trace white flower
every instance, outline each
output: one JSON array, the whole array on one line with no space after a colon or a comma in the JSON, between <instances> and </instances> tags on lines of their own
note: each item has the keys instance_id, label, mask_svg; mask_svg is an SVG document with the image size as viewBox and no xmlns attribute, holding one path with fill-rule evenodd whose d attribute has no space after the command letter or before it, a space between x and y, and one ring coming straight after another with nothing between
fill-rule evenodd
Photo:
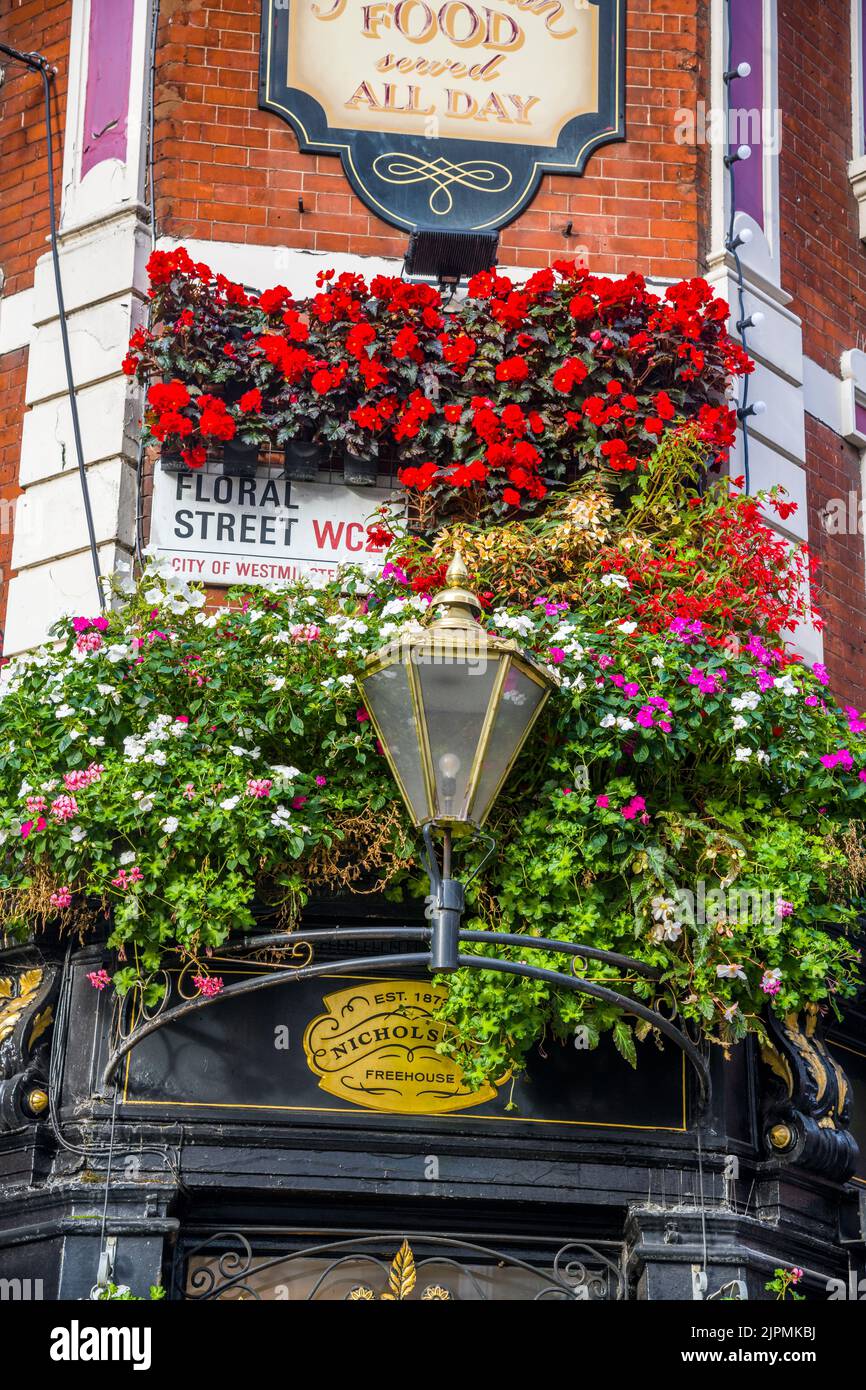
<instances>
[{"instance_id":1,"label":"white flower","mask_svg":"<svg viewBox=\"0 0 866 1390\"><path fill-rule=\"evenodd\" d=\"M285 687L287 678L283 676L268 676L266 679L265 684L270 688L276 692L280 691Z\"/></svg>"},{"instance_id":2,"label":"white flower","mask_svg":"<svg viewBox=\"0 0 866 1390\"><path fill-rule=\"evenodd\" d=\"M627 635L629 635L636 631L637 627L637 622L625 621L617 624L617 629Z\"/></svg>"},{"instance_id":3,"label":"white flower","mask_svg":"<svg viewBox=\"0 0 866 1390\"><path fill-rule=\"evenodd\" d=\"M123 748L124 756L127 761L137 761L145 755L147 745L144 740L133 735L130 735L124 738Z\"/></svg>"},{"instance_id":4,"label":"white flower","mask_svg":"<svg viewBox=\"0 0 866 1390\"><path fill-rule=\"evenodd\" d=\"M23 779L18 794L19 798L27 796L33 789L32 785L25 779Z\"/></svg>"},{"instance_id":5,"label":"white flower","mask_svg":"<svg viewBox=\"0 0 866 1390\"><path fill-rule=\"evenodd\" d=\"M150 812L153 808L154 804L153 796L142 791L137 791L132 793L132 797L138 804L139 811L146 813Z\"/></svg>"},{"instance_id":6,"label":"white flower","mask_svg":"<svg viewBox=\"0 0 866 1390\"><path fill-rule=\"evenodd\" d=\"M630 718L620 716L616 720L616 727L624 732L632 731L635 727L634 723Z\"/></svg>"},{"instance_id":7,"label":"white flower","mask_svg":"<svg viewBox=\"0 0 866 1390\"><path fill-rule=\"evenodd\" d=\"M240 745L232 745L229 750L232 754L238 757L247 757L250 751Z\"/></svg>"},{"instance_id":8,"label":"white flower","mask_svg":"<svg viewBox=\"0 0 866 1390\"><path fill-rule=\"evenodd\" d=\"M748 762L751 758L753 750L748 747L740 745L735 748L734 758L738 762Z\"/></svg>"},{"instance_id":9,"label":"white flower","mask_svg":"<svg viewBox=\"0 0 866 1390\"><path fill-rule=\"evenodd\" d=\"M120 854L119 859L120 865L126 865L134 862L136 858L136 854L134 850L127 850Z\"/></svg>"},{"instance_id":10,"label":"white flower","mask_svg":"<svg viewBox=\"0 0 866 1390\"><path fill-rule=\"evenodd\" d=\"M289 809L279 804L270 818L271 824L278 828L284 828L289 822L291 818L291 813Z\"/></svg>"},{"instance_id":11,"label":"white flower","mask_svg":"<svg viewBox=\"0 0 866 1390\"><path fill-rule=\"evenodd\" d=\"M285 781L291 781L300 775L300 771L296 767L283 765L271 765L269 770Z\"/></svg>"},{"instance_id":12,"label":"white flower","mask_svg":"<svg viewBox=\"0 0 866 1390\"><path fill-rule=\"evenodd\" d=\"M716 974L719 979L739 979L746 980L746 976L741 966L742 965L736 964L720 965L716 966Z\"/></svg>"},{"instance_id":13,"label":"white flower","mask_svg":"<svg viewBox=\"0 0 866 1390\"><path fill-rule=\"evenodd\" d=\"M759 763L766 763L770 761L770 756L768 752L764 750L758 750L756 756Z\"/></svg>"},{"instance_id":14,"label":"white flower","mask_svg":"<svg viewBox=\"0 0 866 1390\"><path fill-rule=\"evenodd\" d=\"M747 721L743 716L738 714L734 718L732 722L732 727L736 732L747 727Z\"/></svg>"},{"instance_id":15,"label":"white flower","mask_svg":"<svg viewBox=\"0 0 866 1390\"><path fill-rule=\"evenodd\" d=\"M144 761L160 767L165 766L167 761L167 756L163 749L157 749L152 753L145 756Z\"/></svg>"},{"instance_id":16,"label":"white flower","mask_svg":"<svg viewBox=\"0 0 866 1390\"><path fill-rule=\"evenodd\" d=\"M775 683L775 689L779 691L786 696L791 696L797 693L797 688L790 674L786 673L780 677L777 677Z\"/></svg>"},{"instance_id":17,"label":"white flower","mask_svg":"<svg viewBox=\"0 0 866 1390\"><path fill-rule=\"evenodd\" d=\"M105 653L108 660L114 664L126 658L132 657L131 649L125 644L112 644L107 649Z\"/></svg>"},{"instance_id":18,"label":"white flower","mask_svg":"<svg viewBox=\"0 0 866 1390\"><path fill-rule=\"evenodd\" d=\"M81 843L85 841L87 837L85 830L80 826L75 826L70 833L70 837L73 843Z\"/></svg>"},{"instance_id":19,"label":"white flower","mask_svg":"<svg viewBox=\"0 0 866 1390\"><path fill-rule=\"evenodd\" d=\"M179 826L179 821L176 817L170 816L161 821L161 828L166 834L171 835L175 833Z\"/></svg>"},{"instance_id":20,"label":"white flower","mask_svg":"<svg viewBox=\"0 0 866 1390\"><path fill-rule=\"evenodd\" d=\"M604 716L600 722L600 726L603 728L609 728L615 726L616 722L616 716L609 714Z\"/></svg>"},{"instance_id":21,"label":"white flower","mask_svg":"<svg viewBox=\"0 0 866 1390\"><path fill-rule=\"evenodd\" d=\"M747 691L742 696L734 697L731 701L731 706L735 711L740 712L747 709L755 711L760 703L760 694L755 691Z\"/></svg>"},{"instance_id":22,"label":"white flower","mask_svg":"<svg viewBox=\"0 0 866 1390\"><path fill-rule=\"evenodd\" d=\"M350 686L355 684L355 679L353 675L345 674L338 677L337 680L338 684L345 686Z\"/></svg>"},{"instance_id":23,"label":"white flower","mask_svg":"<svg viewBox=\"0 0 866 1390\"><path fill-rule=\"evenodd\" d=\"M75 710L67 704L62 704L55 710L55 717L59 719L70 717L75 714Z\"/></svg>"},{"instance_id":24,"label":"white flower","mask_svg":"<svg viewBox=\"0 0 866 1390\"><path fill-rule=\"evenodd\" d=\"M227 811L233 811L241 799L239 795L236 795L225 799L220 802L220 807Z\"/></svg>"},{"instance_id":25,"label":"white flower","mask_svg":"<svg viewBox=\"0 0 866 1390\"><path fill-rule=\"evenodd\" d=\"M622 575L609 573L602 576L601 581L602 586L607 587L614 585L622 590L630 591L630 584L628 578Z\"/></svg>"},{"instance_id":26,"label":"white flower","mask_svg":"<svg viewBox=\"0 0 866 1390\"><path fill-rule=\"evenodd\" d=\"M664 659L661 655L657 655L651 659L651 665L658 668L664 668Z\"/></svg>"}]
</instances>

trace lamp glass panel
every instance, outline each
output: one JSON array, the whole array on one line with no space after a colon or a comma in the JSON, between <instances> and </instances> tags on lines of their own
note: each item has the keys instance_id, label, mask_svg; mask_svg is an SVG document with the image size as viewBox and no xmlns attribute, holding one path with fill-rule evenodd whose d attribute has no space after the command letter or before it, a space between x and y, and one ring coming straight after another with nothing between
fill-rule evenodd
<instances>
[{"instance_id":1,"label":"lamp glass panel","mask_svg":"<svg viewBox=\"0 0 866 1390\"><path fill-rule=\"evenodd\" d=\"M545 689L512 664L506 676L499 705L487 745L471 810L473 821L481 823L486 814L509 764L522 744L530 724L544 696Z\"/></svg>"},{"instance_id":2,"label":"lamp glass panel","mask_svg":"<svg viewBox=\"0 0 866 1390\"><path fill-rule=\"evenodd\" d=\"M483 660L467 661L458 659L419 664L417 669L432 761L437 798L436 815L443 818L465 819L467 794L476 752L501 659L498 655L487 654Z\"/></svg>"},{"instance_id":3,"label":"lamp glass panel","mask_svg":"<svg viewBox=\"0 0 866 1390\"><path fill-rule=\"evenodd\" d=\"M420 823L429 817L418 735L407 671L404 665L396 662L363 679L364 695L395 766L403 792L415 820Z\"/></svg>"}]
</instances>

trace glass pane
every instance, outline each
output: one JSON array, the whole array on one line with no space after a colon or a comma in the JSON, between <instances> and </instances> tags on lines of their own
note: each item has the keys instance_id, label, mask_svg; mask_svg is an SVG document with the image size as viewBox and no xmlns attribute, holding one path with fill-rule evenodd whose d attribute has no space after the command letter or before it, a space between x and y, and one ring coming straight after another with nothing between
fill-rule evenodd
<instances>
[{"instance_id":1,"label":"glass pane","mask_svg":"<svg viewBox=\"0 0 866 1390\"><path fill-rule=\"evenodd\" d=\"M416 726L406 668L401 664L394 664L364 679L363 684L366 701L376 721L396 767L399 779L415 820L420 823L428 818L428 812Z\"/></svg>"},{"instance_id":2,"label":"glass pane","mask_svg":"<svg viewBox=\"0 0 866 1390\"><path fill-rule=\"evenodd\" d=\"M480 823L488 811L490 801L495 795L506 768L525 737L527 728L543 697L544 689L512 664L506 676L502 697L488 744L471 810L473 822Z\"/></svg>"},{"instance_id":3,"label":"glass pane","mask_svg":"<svg viewBox=\"0 0 866 1390\"><path fill-rule=\"evenodd\" d=\"M499 665L500 657L487 655L482 659L467 661L455 653L453 661L444 652L442 660L419 665L418 670L437 793L437 816L465 819L467 791L476 751Z\"/></svg>"}]
</instances>

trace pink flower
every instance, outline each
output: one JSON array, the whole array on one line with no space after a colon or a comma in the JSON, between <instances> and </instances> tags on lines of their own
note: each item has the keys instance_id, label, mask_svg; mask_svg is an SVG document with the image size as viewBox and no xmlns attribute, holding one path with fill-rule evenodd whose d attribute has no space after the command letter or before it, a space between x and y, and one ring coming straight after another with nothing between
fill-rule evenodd
<instances>
[{"instance_id":1,"label":"pink flower","mask_svg":"<svg viewBox=\"0 0 866 1390\"><path fill-rule=\"evenodd\" d=\"M777 969L775 970L769 970L764 972L761 983L761 990L769 996L774 996L780 992L781 988L781 971Z\"/></svg>"},{"instance_id":2,"label":"pink flower","mask_svg":"<svg viewBox=\"0 0 866 1390\"><path fill-rule=\"evenodd\" d=\"M607 795L599 795L596 799L596 807L600 809L608 809L611 801Z\"/></svg>"},{"instance_id":3,"label":"pink flower","mask_svg":"<svg viewBox=\"0 0 866 1390\"><path fill-rule=\"evenodd\" d=\"M56 908L61 909L67 908L71 905L72 899L72 895L70 887L66 885L50 895L49 903Z\"/></svg>"},{"instance_id":4,"label":"pink flower","mask_svg":"<svg viewBox=\"0 0 866 1390\"><path fill-rule=\"evenodd\" d=\"M638 796L634 796L628 803L621 808L621 814L625 820L632 820L636 818L639 813L644 813L646 808L645 798Z\"/></svg>"},{"instance_id":5,"label":"pink flower","mask_svg":"<svg viewBox=\"0 0 866 1390\"><path fill-rule=\"evenodd\" d=\"M22 823L21 830L21 838L26 840L33 833L43 831L46 827L47 823L44 817L40 816L35 820L30 820Z\"/></svg>"},{"instance_id":6,"label":"pink flower","mask_svg":"<svg viewBox=\"0 0 866 1390\"><path fill-rule=\"evenodd\" d=\"M62 795L51 803L51 816L60 823L73 819L78 813L78 805L74 796Z\"/></svg>"},{"instance_id":7,"label":"pink flower","mask_svg":"<svg viewBox=\"0 0 866 1390\"><path fill-rule=\"evenodd\" d=\"M804 1276L804 1270L800 1267L794 1267L791 1271L791 1281L794 1283L798 1283Z\"/></svg>"},{"instance_id":8,"label":"pink flower","mask_svg":"<svg viewBox=\"0 0 866 1390\"><path fill-rule=\"evenodd\" d=\"M193 977L193 983L202 995L206 997L212 997L220 993L224 987L224 982L221 977L213 976L204 976L199 974Z\"/></svg>"},{"instance_id":9,"label":"pink flower","mask_svg":"<svg viewBox=\"0 0 866 1390\"><path fill-rule=\"evenodd\" d=\"M363 723L368 721L370 717L368 712L362 707L356 711L356 718L358 723Z\"/></svg>"},{"instance_id":10,"label":"pink flower","mask_svg":"<svg viewBox=\"0 0 866 1390\"><path fill-rule=\"evenodd\" d=\"M320 774L315 777L315 782L317 786L322 787L327 786L327 778Z\"/></svg>"},{"instance_id":11,"label":"pink flower","mask_svg":"<svg viewBox=\"0 0 866 1390\"><path fill-rule=\"evenodd\" d=\"M792 915L794 911L794 907L793 903L778 896L775 906L776 915L782 918L786 918Z\"/></svg>"},{"instance_id":12,"label":"pink flower","mask_svg":"<svg viewBox=\"0 0 866 1390\"><path fill-rule=\"evenodd\" d=\"M564 796L568 796L572 794L572 789L569 787L562 788L562 793Z\"/></svg>"},{"instance_id":13,"label":"pink flower","mask_svg":"<svg viewBox=\"0 0 866 1390\"><path fill-rule=\"evenodd\" d=\"M247 795L256 798L265 798L269 796L273 785L272 779L248 779L246 790Z\"/></svg>"},{"instance_id":14,"label":"pink flower","mask_svg":"<svg viewBox=\"0 0 866 1390\"><path fill-rule=\"evenodd\" d=\"M819 663L815 663L812 669L814 674L821 684L825 686L829 683L829 678L826 666Z\"/></svg>"},{"instance_id":15,"label":"pink flower","mask_svg":"<svg viewBox=\"0 0 866 1390\"><path fill-rule=\"evenodd\" d=\"M189 783L185 786L183 793L184 797L190 801L195 798L196 793L194 785L195 784Z\"/></svg>"},{"instance_id":16,"label":"pink flower","mask_svg":"<svg viewBox=\"0 0 866 1390\"><path fill-rule=\"evenodd\" d=\"M409 583L408 577L403 569L389 561L383 566L382 575L382 579L394 578L400 584L405 585Z\"/></svg>"},{"instance_id":17,"label":"pink flower","mask_svg":"<svg viewBox=\"0 0 866 1390\"><path fill-rule=\"evenodd\" d=\"M554 664L561 664L565 658L565 654L564 650L558 647L551 647L549 650L550 661Z\"/></svg>"},{"instance_id":18,"label":"pink flower","mask_svg":"<svg viewBox=\"0 0 866 1390\"><path fill-rule=\"evenodd\" d=\"M76 640L75 645L76 649L81 652L94 651L101 649L103 645L103 641L98 632L88 632L80 634Z\"/></svg>"},{"instance_id":19,"label":"pink flower","mask_svg":"<svg viewBox=\"0 0 866 1390\"><path fill-rule=\"evenodd\" d=\"M638 712L636 716L636 721L641 727L649 728L653 728L653 712L648 706L644 706Z\"/></svg>"},{"instance_id":20,"label":"pink flower","mask_svg":"<svg viewBox=\"0 0 866 1390\"><path fill-rule=\"evenodd\" d=\"M76 633L82 633L87 631L91 626L91 620L83 617L74 617L72 621L73 628Z\"/></svg>"},{"instance_id":21,"label":"pink flower","mask_svg":"<svg viewBox=\"0 0 866 1390\"><path fill-rule=\"evenodd\" d=\"M628 682L623 687L623 691L624 695L630 698L633 698L639 694L640 688L639 684L635 682Z\"/></svg>"},{"instance_id":22,"label":"pink flower","mask_svg":"<svg viewBox=\"0 0 866 1390\"><path fill-rule=\"evenodd\" d=\"M110 983L110 978L105 968L100 970L91 972L86 977L92 986L96 989L101 991L107 987Z\"/></svg>"},{"instance_id":23,"label":"pink flower","mask_svg":"<svg viewBox=\"0 0 866 1390\"><path fill-rule=\"evenodd\" d=\"M92 762L86 770L74 770L64 775L64 782L67 790L71 792L83 790L91 784L100 780L105 766Z\"/></svg>"},{"instance_id":24,"label":"pink flower","mask_svg":"<svg viewBox=\"0 0 866 1390\"><path fill-rule=\"evenodd\" d=\"M187 724L190 722L189 717L184 715L175 717L175 723Z\"/></svg>"},{"instance_id":25,"label":"pink flower","mask_svg":"<svg viewBox=\"0 0 866 1390\"><path fill-rule=\"evenodd\" d=\"M317 640L320 635L320 628L314 624L296 624L289 627L290 636L294 642L302 642L309 643Z\"/></svg>"},{"instance_id":26,"label":"pink flower","mask_svg":"<svg viewBox=\"0 0 866 1390\"><path fill-rule=\"evenodd\" d=\"M291 800L291 805L293 809L299 809L306 804L307 800L306 796L297 796Z\"/></svg>"},{"instance_id":27,"label":"pink flower","mask_svg":"<svg viewBox=\"0 0 866 1390\"><path fill-rule=\"evenodd\" d=\"M46 809L47 803L45 798L40 795L35 796L28 796L26 799L27 810L33 815L38 815Z\"/></svg>"}]
</instances>

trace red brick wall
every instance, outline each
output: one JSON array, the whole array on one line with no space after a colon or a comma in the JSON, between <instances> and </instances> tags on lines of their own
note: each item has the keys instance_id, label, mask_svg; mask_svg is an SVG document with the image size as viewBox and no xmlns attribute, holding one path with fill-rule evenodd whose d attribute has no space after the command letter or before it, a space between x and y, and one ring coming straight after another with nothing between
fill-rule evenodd
<instances>
[{"instance_id":1,"label":"red brick wall","mask_svg":"<svg viewBox=\"0 0 866 1390\"><path fill-rule=\"evenodd\" d=\"M850 0L778 0L780 106L784 115L780 166L782 239L782 283L795 298L791 308L803 319L805 354L838 375L840 354L853 347L862 346L866 321L866 248L859 238L858 208L846 172L852 155Z\"/></svg>"},{"instance_id":2,"label":"red brick wall","mask_svg":"<svg viewBox=\"0 0 866 1390\"><path fill-rule=\"evenodd\" d=\"M810 547L819 558L818 583L820 608L827 624L824 635L825 659L834 693L846 703L862 708L866 702L866 562L863 533L859 528L860 476L858 451L812 417L807 415L808 492ZM847 522L847 529L835 529L838 521ZM831 507L834 502L842 501L843 509ZM853 493L853 506L848 504Z\"/></svg>"},{"instance_id":3,"label":"red brick wall","mask_svg":"<svg viewBox=\"0 0 866 1390\"><path fill-rule=\"evenodd\" d=\"M177 238L193 237L369 255L403 256L407 238L372 215L349 189L337 157L300 155L295 135L280 117L257 109L260 0L164 0L160 30L156 146L157 215L160 231ZM547 175L531 207L502 233L500 259L504 264L546 265L584 245L592 268L613 272L635 269L667 276L693 275L697 269L698 151L675 143L675 110L696 105L696 38L705 7L696 0L628 0L627 142L598 150L582 179ZM573 221L573 239L563 236L568 221ZM297 211L300 196L306 212Z\"/></svg>"},{"instance_id":4,"label":"red brick wall","mask_svg":"<svg viewBox=\"0 0 866 1390\"><path fill-rule=\"evenodd\" d=\"M43 85L39 76L2 57L6 80L0 90L0 264L6 277L3 293L5 297L32 286L36 259L45 253L49 226L47 162ZM72 0L6 0L1 29L3 40L23 52L40 51L60 69L53 83L52 105L55 164L55 194L60 197ZM0 357L0 635L5 624L6 600L12 539L8 502L19 494L18 477L28 352L22 350Z\"/></svg>"}]
</instances>

